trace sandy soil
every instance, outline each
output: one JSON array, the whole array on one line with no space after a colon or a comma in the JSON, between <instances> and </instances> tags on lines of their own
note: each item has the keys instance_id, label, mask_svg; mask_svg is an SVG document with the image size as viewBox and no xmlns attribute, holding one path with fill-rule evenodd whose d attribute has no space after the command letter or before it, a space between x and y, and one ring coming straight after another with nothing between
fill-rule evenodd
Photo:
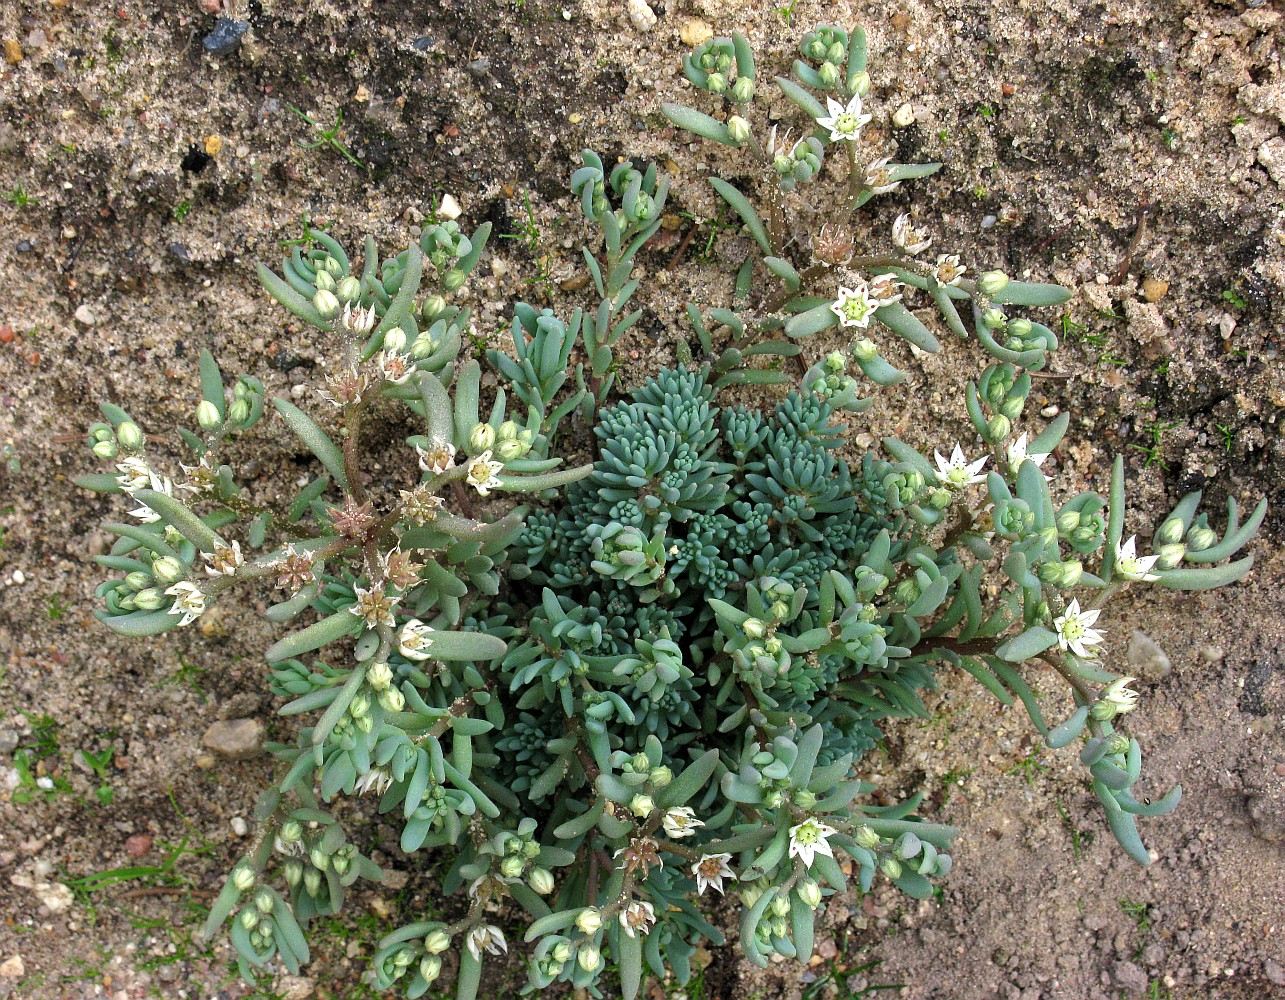
<instances>
[{"instance_id":1,"label":"sandy soil","mask_svg":"<svg viewBox=\"0 0 1285 1000\"><path fill-rule=\"evenodd\" d=\"M332 349L267 305L251 273L310 217L353 245L368 231L386 248L405 241L443 193L460 199L466 223L519 231L528 194L539 238L503 241L472 287L481 333L492 339L514 298L539 299L574 275L582 231L564 185L578 147L659 160L675 172L673 210L707 220L716 210L702 176L736 166L664 128L657 104L690 92L677 70L683 30L747 31L765 63L788 60L800 32L823 20L868 25L874 51L871 150L947 163L938 176L884 199L870 218L881 228L915 199L943 243L977 264L1075 285L1066 345L1037 403L1076 414L1055 473L1066 494L1101 484L1115 452L1130 457L1134 527L1144 535L1186 490L1274 503L1252 578L1226 593L1145 596L1111 609L1112 655L1122 658L1135 628L1163 647L1172 669L1150 671L1135 724L1156 792L1179 780L1187 793L1177 814L1144 826L1156 863L1140 870L1113 845L1072 759L1040 748L1024 719L960 680L945 678L931 723L899 725L867 769L894 792L929 791L933 816L965 828L942 898L916 905L889 891L831 902L813 966L748 970L730 949L714 955L690 998L848 997L885 984L912 998L1257 998L1285 994L1281 899L1285 899L1285 671L1281 656L1285 453L1278 423L1285 396L1278 355L1285 279L1285 87L1279 53L1285 18L1271 3L1203 0L910 0L863 3L654 2L655 25L642 30L616 2L251 3L239 12L252 26L236 53L212 58L200 45L214 21L196 5L13 0L0 6L0 270L9 295L0 315L0 997L243 997L224 944L192 940L203 906L242 844L238 832L271 768L266 756L227 763L201 746L214 720L255 717L280 736L259 656L269 629L225 613L204 631L128 644L95 627L90 614L105 502L80 494L69 479L94 467L82 444L92 400L114 398L154 432L190 415L200 346L283 393L320 376ZM391 888L361 892L345 916L317 930L307 978L279 980L264 996L353 998L372 940L437 900L433 877L396 851L394 830L372 821L367 835L391 873ZM648 316L627 348L641 373L671 359L684 300L718 303L745 242L724 231L703 262L710 222L674 257L693 220L685 217L646 258ZM948 444L960 423L962 380L979 362L965 346L933 358L897 356L913 377L885 395L865 434L895 430L917 443ZM270 500L307 462L272 430L243 448L259 497ZM328 126L343 111L342 140L364 166L301 144L317 137L290 105ZM25 787L14 764L25 750L54 790ZM493 996L522 980L515 966L492 981ZM891 113L908 103L916 122L893 130Z\"/></svg>"}]
</instances>

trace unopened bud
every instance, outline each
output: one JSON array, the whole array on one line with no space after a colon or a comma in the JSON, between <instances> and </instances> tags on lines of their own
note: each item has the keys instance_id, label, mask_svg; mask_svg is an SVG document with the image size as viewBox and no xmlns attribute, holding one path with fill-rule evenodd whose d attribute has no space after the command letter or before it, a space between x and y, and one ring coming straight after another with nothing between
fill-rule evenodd
<instances>
[{"instance_id":1,"label":"unopened bud","mask_svg":"<svg viewBox=\"0 0 1285 1000\"><path fill-rule=\"evenodd\" d=\"M751 127L747 120L739 116L731 116L727 122L727 132L734 142L741 143L747 141L751 134Z\"/></svg>"},{"instance_id":2,"label":"unopened bud","mask_svg":"<svg viewBox=\"0 0 1285 1000\"><path fill-rule=\"evenodd\" d=\"M395 354L402 353L406 345L407 340L405 332L399 328L394 328L386 333L384 337L382 346L385 351Z\"/></svg>"},{"instance_id":3,"label":"unopened bud","mask_svg":"<svg viewBox=\"0 0 1285 1000\"><path fill-rule=\"evenodd\" d=\"M254 905L261 913L266 914L270 913L273 908L274 902L272 893L265 889L256 894L254 901Z\"/></svg>"},{"instance_id":4,"label":"unopened bud","mask_svg":"<svg viewBox=\"0 0 1285 1000\"><path fill-rule=\"evenodd\" d=\"M361 295L361 285L359 279L350 275L339 281L335 290L337 298L342 302L347 303L356 302Z\"/></svg>"},{"instance_id":5,"label":"unopened bud","mask_svg":"<svg viewBox=\"0 0 1285 1000\"><path fill-rule=\"evenodd\" d=\"M337 287L337 283L332 275L325 270L321 270L316 273L313 284L317 290L324 290L334 292Z\"/></svg>"},{"instance_id":6,"label":"unopened bud","mask_svg":"<svg viewBox=\"0 0 1285 1000\"><path fill-rule=\"evenodd\" d=\"M885 857L881 863L880 868L884 875L891 880L895 880L901 876L903 869L901 864L896 858L890 857Z\"/></svg>"},{"instance_id":7,"label":"unopened bud","mask_svg":"<svg viewBox=\"0 0 1285 1000\"><path fill-rule=\"evenodd\" d=\"M424 948L429 954L434 955L444 953L450 946L451 940L450 936L442 928L437 928L427 934L424 940Z\"/></svg>"},{"instance_id":8,"label":"unopened bud","mask_svg":"<svg viewBox=\"0 0 1285 1000\"><path fill-rule=\"evenodd\" d=\"M393 672L386 662L378 662L373 664L367 669L366 676L367 683L376 691L383 691L389 688L393 679Z\"/></svg>"},{"instance_id":9,"label":"unopened bud","mask_svg":"<svg viewBox=\"0 0 1285 1000\"><path fill-rule=\"evenodd\" d=\"M147 588L134 595L135 604L139 609L151 611L159 609L166 601L165 595L156 588Z\"/></svg>"},{"instance_id":10,"label":"unopened bud","mask_svg":"<svg viewBox=\"0 0 1285 1000\"><path fill-rule=\"evenodd\" d=\"M252 869L245 867L240 867L233 872L232 881L238 892L246 892L253 888L257 882L257 877L255 873Z\"/></svg>"},{"instance_id":11,"label":"unopened bud","mask_svg":"<svg viewBox=\"0 0 1285 1000\"><path fill-rule=\"evenodd\" d=\"M869 73L862 69L853 79L851 89L858 95L863 97L869 92L871 84Z\"/></svg>"},{"instance_id":12,"label":"unopened bud","mask_svg":"<svg viewBox=\"0 0 1285 1000\"><path fill-rule=\"evenodd\" d=\"M235 424L243 424L248 421L251 413L251 405L247 399L236 399L229 408L229 418Z\"/></svg>"},{"instance_id":13,"label":"unopened bud","mask_svg":"<svg viewBox=\"0 0 1285 1000\"><path fill-rule=\"evenodd\" d=\"M333 292L323 289L319 289L312 298L312 304L323 319L333 319L338 313L341 305Z\"/></svg>"},{"instance_id":14,"label":"unopened bud","mask_svg":"<svg viewBox=\"0 0 1285 1000\"><path fill-rule=\"evenodd\" d=\"M442 959L436 955L426 955L421 959L418 969L420 975L426 983L431 983L441 976L442 964Z\"/></svg>"},{"instance_id":15,"label":"unopened bud","mask_svg":"<svg viewBox=\"0 0 1285 1000\"><path fill-rule=\"evenodd\" d=\"M837 85L840 77L839 67L832 62L828 61L823 63L818 72L821 83L826 89L830 89Z\"/></svg>"},{"instance_id":16,"label":"unopened bud","mask_svg":"<svg viewBox=\"0 0 1285 1000\"><path fill-rule=\"evenodd\" d=\"M336 278L342 274L343 268L339 261L332 256L327 255L320 263L319 271L323 271L329 275Z\"/></svg>"},{"instance_id":17,"label":"unopened bud","mask_svg":"<svg viewBox=\"0 0 1285 1000\"><path fill-rule=\"evenodd\" d=\"M767 627L764 622L759 619L750 617L742 623L741 628L743 632L748 638L755 639L762 638L767 632Z\"/></svg>"},{"instance_id":18,"label":"unopened bud","mask_svg":"<svg viewBox=\"0 0 1285 1000\"><path fill-rule=\"evenodd\" d=\"M555 886L555 881L551 872L547 869L539 867L534 867L528 877L528 881L533 891L540 895L546 895L552 892Z\"/></svg>"},{"instance_id":19,"label":"unopened bud","mask_svg":"<svg viewBox=\"0 0 1285 1000\"><path fill-rule=\"evenodd\" d=\"M139 427L133 421L123 421L116 429L116 437L121 447L131 451L141 448L144 442L144 436Z\"/></svg>"},{"instance_id":20,"label":"unopened bud","mask_svg":"<svg viewBox=\"0 0 1285 1000\"><path fill-rule=\"evenodd\" d=\"M260 920L260 915L254 908L248 907L240 912L237 918L242 927L248 930L253 930L258 924Z\"/></svg>"},{"instance_id":21,"label":"unopened bud","mask_svg":"<svg viewBox=\"0 0 1285 1000\"><path fill-rule=\"evenodd\" d=\"M213 430L219 427L223 421L218 408L214 403L208 400L202 400L198 405L196 412L197 423L203 430Z\"/></svg>"},{"instance_id":22,"label":"unopened bud","mask_svg":"<svg viewBox=\"0 0 1285 1000\"><path fill-rule=\"evenodd\" d=\"M666 787L673 779L673 774L672 769L665 765L661 765L651 770L649 776L649 780L654 788L659 789Z\"/></svg>"},{"instance_id":23,"label":"unopened bud","mask_svg":"<svg viewBox=\"0 0 1285 1000\"><path fill-rule=\"evenodd\" d=\"M998 270L986 271L978 278L977 287L985 296L992 297L1006 288L1010 280L1005 272Z\"/></svg>"},{"instance_id":24,"label":"unopened bud","mask_svg":"<svg viewBox=\"0 0 1285 1000\"><path fill-rule=\"evenodd\" d=\"M458 290L464 286L467 276L464 271L457 269L451 269L445 276L443 280L443 287L449 292L453 292Z\"/></svg>"},{"instance_id":25,"label":"unopened bud","mask_svg":"<svg viewBox=\"0 0 1285 1000\"><path fill-rule=\"evenodd\" d=\"M478 423L471 429L468 439L468 446L471 454L475 455L493 448L496 441L496 432L494 427L487 423Z\"/></svg>"},{"instance_id":26,"label":"unopened bud","mask_svg":"<svg viewBox=\"0 0 1285 1000\"><path fill-rule=\"evenodd\" d=\"M379 703L387 712L394 713L401 712L405 706L405 697L399 689L393 687L389 687L379 693L378 699Z\"/></svg>"},{"instance_id":27,"label":"unopened bud","mask_svg":"<svg viewBox=\"0 0 1285 1000\"><path fill-rule=\"evenodd\" d=\"M987 439L992 442L999 442L1008 437L1012 428L1011 421L1005 414L1000 413L991 417L987 424Z\"/></svg>"},{"instance_id":28,"label":"unopened bud","mask_svg":"<svg viewBox=\"0 0 1285 1000\"><path fill-rule=\"evenodd\" d=\"M1159 546L1155 551L1158 558L1156 565L1162 569L1171 569L1177 567L1181 562L1186 553L1186 546L1180 541Z\"/></svg>"},{"instance_id":29,"label":"unopened bud","mask_svg":"<svg viewBox=\"0 0 1285 1000\"><path fill-rule=\"evenodd\" d=\"M118 453L118 448L115 442L110 440L98 440L92 447L92 451L99 459L109 460L115 458Z\"/></svg>"},{"instance_id":30,"label":"unopened bud","mask_svg":"<svg viewBox=\"0 0 1285 1000\"><path fill-rule=\"evenodd\" d=\"M706 83L706 87L709 92L715 94L720 94L725 93L728 88L726 79L721 73L715 72L708 75Z\"/></svg>"},{"instance_id":31,"label":"unopened bud","mask_svg":"<svg viewBox=\"0 0 1285 1000\"><path fill-rule=\"evenodd\" d=\"M1193 526L1187 533L1187 546L1190 551L1200 551L1211 547L1217 540L1217 534L1211 529L1206 526Z\"/></svg>"},{"instance_id":32,"label":"unopened bud","mask_svg":"<svg viewBox=\"0 0 1285 1000\"><path fill-rule=\"evenodd\" d=\"M507 878L516 878L521 875L525 867L525 862L522 857L515 855L504 857L500 864L500 871L503 876Z\"/></svg>"},{"instance_id":33,"label":"unopened bud","mask_svg":"<svg viewBox=\"0 0 1285 1000\"><path fill-rule=\"evenodd\" d=\"M426 320L432 320L447 309L447 303L444 297L437 295L432 295L425 299L421 308L421 313Z\"/></svg>"},{"instance_id":34,"label":"unopened bud","mask_svg":"<svg viewBox=\"0 0 1285 1000\"><path fill-rule=\"evenodd\" d=\"M856 843L868 850L872 850L878 847L882 839L873 828L867 825L864 825L858 828L855 837Z\"/></svg>"},{"instance_id":35,"label":"unopened bud","mask_svg":"<svg viewBox=\"0 0 1285 1000\"><path fill-rule=\"evenodd\" d=\"M304 873L303 882L306 893L310 896L316 897L320 889L322 881L322 874L315 869L309 869Z\"/></svg>"},{"instance_id":36,"label":"unopened bud","mask_svg":"<svg viewBox=\"0 0 1285 1000\"><path fill-rule=\"evenodd\" d=\"M779 894L773 898L769 906L769 911L773 916L784 917L788 915L790 907L789 900L784 896Z\"/></svg>"},{"instance_id":37,"label":"unopened bud","mask_svg":"<svg viewBox=\"0 0 1285 1000\"><path fill-rule=\"evenodd\" d=\"M156 559L152 564L152 574L158 584L164 587L168 587L185 576L185 571L181 562L173 556L163 556Z\"/></svg>"},{"instance_id":38,"label":"unopened bud","mask_svg":"<svg viewBox=\"0 0 1285 1000\"><path fill-rule=\"evenodd\" d=\"M640 794L633 797L629 804L629 808L633 815L641 819L645 819L654 811L655 805L653 799L649 796L644 794Z\"/></svg>"},{"instance_id":39,"label":"unopened bud","mask_svg":"<svg viewBox=\"0 0 1285 1000\"><path fill-rule=\"evenodd\" d=\"M577 964L586 972L593 972L598 968L602 961L600 952L598 948L591 944L581 946L577 954Z\"/></svg>"},{"instance_id":40,"label":"unopened bud","mask_svg":"<svg viewBox=\"0 0 1285 1000\"><path fill-rule=\"evenodd\" d=\"M151 586L153 581L152 576L146 572L140 571L133 571L126 575L124 581L127 587L134 591L141 591Z\"/></svg>"},{"instance_id":41,"label":"unopened bud","mask_svg":"<svg viewBox=\"0 0 1285 1000\"><path fill-rule=\"evenodd\" d=\"M747 104L752 100L755 90L753 81L747 77L739 77L734 83L732 89L732 96L735 102L741 104Z\"/></svg>"},{"instance_id":42,"label":"unopened bud","mask_svg":"<svg viewBox=\"0 0 1285 1000\"><path fill-rule=\"evenodd\" d=\"M1024 317L1019 317L1010 322L1007 329L1010 334L1022 339L1029 337L1033 330L1033 325L1031 321Z\"/></svg>"},{"instance_id":43,"label":"unopened bud","mask_svg":"<svg viewBox=\"0 0 1285 1000\"><path fill-rule=\"evenodd\" d=\"M577 928L586 935L596 934L602 928L602 919L600 911L594 907L588 907L581 911L576 918L575 923Z\"/></svg>"},{"instance_id":44,"label":"unopened bud","mask_svg":"<svg viewBox=\"0 0 1285 1000\"><path fill-rule=\"evenodd\" d=\"M1000 309L996 307L991 307L984 312L982 318L984 323L988 329L996 330L1004 327L1007 321L1005 313Z\"/></svg>"},{"instance_id":45,"label":"unopened bud","mask_svg":"<svg viewBox=\"0 0 1285 1000\"><path fill-rule=\"evenodd\" d=\"M798 887L797 891L800 898L809 908L816 909L820 904L822 900L822 894L821 889L818 883L811 879L804 879Z\"/></svg>"}]
</instances>

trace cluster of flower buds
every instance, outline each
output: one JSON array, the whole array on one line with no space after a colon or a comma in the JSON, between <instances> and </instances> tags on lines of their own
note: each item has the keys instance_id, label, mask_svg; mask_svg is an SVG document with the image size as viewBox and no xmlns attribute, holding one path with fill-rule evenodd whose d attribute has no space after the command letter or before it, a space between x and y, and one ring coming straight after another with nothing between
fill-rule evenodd
<instances>
[{"instance_id":1,"label":"cluster of flower buds","mask_svg":"<svg viewBox=\"0 0 1285 1000\"><path fill-rule=\"evenodd\" d=\"M114 460L123 453L127 455L133 455L141 452L145 443L145 437L138 425L126 417L113 425L108 423L96 422L90 426L88 445L95 456L106 461Z\"/></svg>"},{"instance_id":2,"label":"cluster of flower buds","mask_svg":"<svg viewBox=\"0 0 1285 1000\"><path fill-rule=\"evenodd\" d=\"M738 33L729 38L723 37L713 38L699 44L683 58L683 71L688 80L699 89L714 95L725 96L738 105L747 105L755 95L754 64L752 53L745 38Z\"/></svg>"},{"instance_id":3,"label":"cluster of flower buds","mask_svg":"<svg viewBox=\"0 0 1285 1000\"><path fill-rule=\"evenodd\" d=\"M844 69L852 63L852 46L855 41L864 49L864 35L859 32L851 38L845 30L835 27L823 26L805 34L800 44L800 52L805 62L795 62L795 75L810 86L823 90L833 90L842 82L850 93L864 95L869 89L869 75L862 69L849 76Z\"/></svg>"},{"instance_id":4,"label":"cluster of flower buds","mask_svg":"<svg viewBox=\"0 0 1285 1000\"><path fill-rule=\"evenodd\" d=\"M779 179L782 190L793 190L797 184L810 182L819 176L824 158L825 144L814 135L807 135L791 145L788 135L778 137L777 130L774 125L769 139L768 152L772 159L772 166Z\"/></svg>"},{"instance_id":5,"label":"cluster of flower buds","mask_svg":"<svg viewBox=\"0 0 1285 1000\"><path fill-rule=\"evenodd\" d=\"M441 277L442 287L448 292L455 292L462 288L467 278L467 272L459 267L456 263L469 257L474 248L473 243L453 219L428 228L421 236L421 246L427 259L436 269Z\"/></svg>"}]
</instances>

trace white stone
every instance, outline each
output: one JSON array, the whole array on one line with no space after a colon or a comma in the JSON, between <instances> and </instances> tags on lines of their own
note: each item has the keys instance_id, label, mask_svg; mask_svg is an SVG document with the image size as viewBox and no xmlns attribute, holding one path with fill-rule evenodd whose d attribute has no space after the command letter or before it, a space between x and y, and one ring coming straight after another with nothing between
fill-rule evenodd
<instances>
[{"instance_id":1,"label":"white stone","mask_svg":"<svg viewBox=\"0 0 1285 1000\"><path fill-rule=\"evenodd\" d=\"M26 972L24 960L20 955L13 955L0 964L0 978L15 979L20 979L24 977Z\"/></svg>"},{"instance_id":2,"label":"white stone","mask_svg":"<svg viewBox=\"0 0 1285 1000\"><path fill-rule=\"evenodd\" d=\"M892 124L898 128L904 128L909 126L915 122L915 112L909 103L903 103L895 112L892 118Z\"/></svg>"},{"instance_id":3,"label":"white stone","mask_svg":"<svg viewBox=\"0 0 1285 1000\"><path fill-rule=\"evenodd\" d=\"M1258 148L1257 157L1259 164L1263 166L1274 183L1285 188L1285 138L1277 137L1264 143Z\"/></svg>"},{"instance_id":4,"label":"white stone","mask_svg":"<svg viewBox=\"0 0 1285 1000\"><path fill-rule=\"evenodd\" d=\"M455 197L448 193L443 196L437 210L437 214L443 219L450 221L458 219L462 213L462 209L459 203Z\"/></svg>"},{"instance_id":5,"label":"white stone","mask_svg":"<svg viewBox=\"0 0 1285 1000\"><path fill-rule=\"evenodd\" d=\"M630 19L636 29L640 31L646 31L652 28L657 22L657 16L649 5L643 0L628 0L627 7Z\"/></svg>"}]
</instances>

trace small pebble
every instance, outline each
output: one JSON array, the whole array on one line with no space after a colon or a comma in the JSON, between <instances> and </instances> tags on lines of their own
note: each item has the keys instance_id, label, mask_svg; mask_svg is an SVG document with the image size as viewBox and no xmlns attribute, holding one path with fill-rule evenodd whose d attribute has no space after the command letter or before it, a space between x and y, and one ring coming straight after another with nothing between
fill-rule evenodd
<instances>
[{"instance_id":1,"label":"small pebble","mask_svg":"<svg viewBox=\"0 0 1285 1000\"><path fill-rule=\"evenodd\" d=\"M11 579L14 584L21 585L26 582L26 577L22 570L18 569L15 569L12 574Z\"/></svg>"},{"instance_id":2,"label":"small pebble","mask_svg":"<svg viewBox=\"0 0 1285 1000\"><path fill-rule=\"evenodd\" d=\"M26 973L26 969L24 961L21 955L15 954L0 964L0 978L11 979L22 979Z\"/></svg>"},{"instance_id":3,"label":"small pebble","mask_svg":"<svg viewBox=\"0 0 1285 1000\"><path fill-rule=\"evenodd\" d=\"M235 836L240 837L246 836L248 832L248 823L243 817L237 816L231 819L230 826Z\"/></svg>"},{"instance_id":4,"label":"small pebble","mask_svg":"<svg viewBox=\"0 0 1285 1000\"><path fill-rule=\"evenodd\" d=\"M249 26L247 21L233 19L225 17L219 17L216 21L213 29L203 38L202 43L205 50L212 55L221 56L229 54L238 48Z\"/></svg>"},{"instance_id":5,"label":"small pebble","mask_svg":"<svg viewBox=\"0 0 1285 1000\"><path fill-rule=\"evenodd\" d=\"M690 18L683 23L680 32L680 37L683 44L689 47L695 47L710 39L714 33L711 27L707 22L698 18Z\"/></svg>"},{"instance_id":6,"label":"small pebble","mask_svg":"<svg viewBox=\"0 0 1285 1000\"><path fill-rule=\"evenodd\" d=\"M250 758L260 752L265 734L264 724L259 719L243 718L215 722L208 727L202 737L202 746L220 756L233 760Z\"/></svg>"},{"instance_id":7,"label":"small pebble","mask_svg":"<svg viewBox=\"0 0 1285 1000\"><path fill-rule=\"evenodd\" d=\"M1172 668L1170 659L1164 651L1151 637L1141 630L1133 630L1127 646L1126 656L1130 671L1145 681L1154 683L1163 679L1171 673Z\"/></svg>"},{"instance_id":8,"label":"small pebble","mask_svg":"<svg viewBox=\"0 0 1285 1000\"><path fill-rule=\"evenodd\" d=\"M11 343L15 339L15 335L12 326L8 324L0 325L0 343L7 344Z\"/></svg>"},{"instance_id":9,"label":"small pebble","mask_svg":"<svg viewBox=\"0 0 1285 1000\"><path fill-rule=\"evenodd\" d=\"M1142 292L1144 299L1148 302L1153 303L1158 301L1165 297L1169 289L1169 282L1164 280L1149 276L1142 281Z\"/></svg>"},{"instance_id":10,"label":"small pebble","mask_svg":"<svg viewBox=\"0 0 1285 1000\"><path fill-rule=\"evenodd\" d=\"M646 31L650 29L656 24L657 16L650 6L643 0L628 0L627 7L630 20L636 29L640 31Z\"/></svg>"},{"instance_id":11,"label":"small pebble","mask_svg":"<svg viewBox=\"0 0 1285 1000\"><path fill-rule=\"evenodd\" d=\"M15 39L4 39L2 43L5 59L8 64L15 65L21 62L24 57L24 52L19 42Z\"/></svg>"},{"instance_id":12,"label":"small pebble","mask_svg":"<svg viewBox=\"0 0 1285 1000\"><path fill-rule=\"evenodd\" d=\"M124 846L125 851L128 856L135 859L141 858L148 854L153 844L153 837L148 834L134 834L126 839Z\"/></svg>"},{"instance_id":13,"label":"small pebble","mask_svg":"<svg viewBox=\"0 0 1285 1000\"><path fill-rule=\"evenodd\" d=\"M216 134L205 136L204 145L204 149L207 155L213 157L218 155L222 148L223 144L222 138Z\"/></svg>"},{"instance_id":14,"label":"small pebble","mask_svg":"<svg viewBox=\"0 0 1285 1000\"><path fill-rule=\"evenodd\" d=\"M994 227L997 221L997 217L992 214L986 214L981 221L981 229L988 229Z\"/></svg>"},{"instance_id":15,"label":"small pebble","mask_svg":"<svg viewBox=\"0 0 1285 1000\"><path fill-rule=\"evenodd\" d=\"M74 317L76 321L85 326L90 327L94 326L96 322L96 317L92 309L86 304L82 304L75 310Z\"/></svg>"},{"instance_id":16,"label":"small pebble","mask_svg":"<svg viewBox=\"0 0 1285 1000\"><path fill-rule=\"evenodd\" d=\"M914 111L909 103L903 103L895 112L892 118L892 123L894 127L901 128L907 127L914 123L915 119Z\"/></svg>"},{"instance_id":17,"label":"small pebble","mask_svg":"<svg viewBox=\"0 0 1285 1000\"><path fill-rule=\"evenodd\" d=\"M462 213L462 209L458 201L453 195L448 193L443 196L438 207L438 214L441 218L451 221L458 219Z\"/></svg>"}]
</instances>

